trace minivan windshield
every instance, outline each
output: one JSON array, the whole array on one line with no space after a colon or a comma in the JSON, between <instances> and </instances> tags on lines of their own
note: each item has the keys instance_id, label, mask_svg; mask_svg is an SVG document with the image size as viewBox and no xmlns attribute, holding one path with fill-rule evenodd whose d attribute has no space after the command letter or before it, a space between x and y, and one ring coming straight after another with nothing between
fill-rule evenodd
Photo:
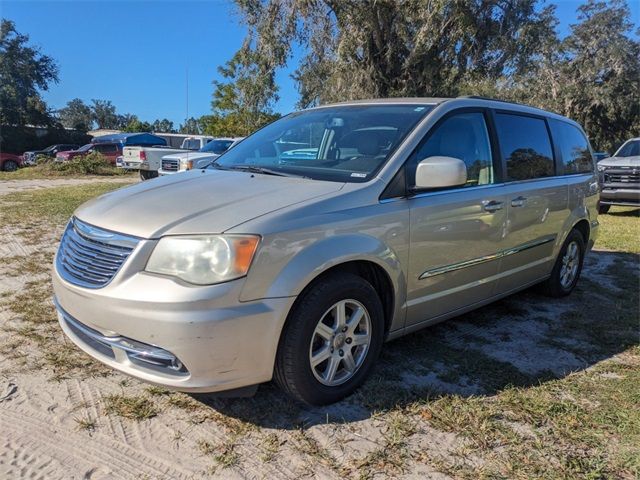
<instances>
[{"instance_id":1,"label":"minivan windshield","mask_svg":"<svg viewBox=\"0 0 640 480\"><path fill-rule=\"evenodd\" d=\"M245 170L254 172L281 175L301 176L321 180L348 182L363 182L369 180L384 164L396 148L416 125L433 107L429 105L411 104L377 104L328 107L293 113L270 124L239 143L216 160L208 168Z\"/></svg>"},{"instance_id":2,"label":"minivan windshield","mask_svg":"<svg viewBox=\"0 0 640 480\"><path fill-rule=\"evenodd\" d=\"M229 148L233 142L233 140L212 140L200 149L201 152L209 152L217 154L221 154Z\"/></svg>"}]
</instances>

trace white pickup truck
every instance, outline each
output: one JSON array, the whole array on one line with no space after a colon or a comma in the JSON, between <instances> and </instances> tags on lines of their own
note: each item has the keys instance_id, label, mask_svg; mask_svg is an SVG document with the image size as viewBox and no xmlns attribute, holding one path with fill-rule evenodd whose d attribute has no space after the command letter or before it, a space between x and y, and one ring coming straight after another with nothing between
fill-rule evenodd
<instances>
[{"instance_id":1,"label":"white pickup truck","mask_svg":"<svg viewBox=\"0 0 640 480\"><path fill-rule=\"evenodd\" d=\"M193 169L204 168L234 145L241 141L245 137L237 137L233 138L216 138L203 147L197 152L188 152L176 153L163 156L161 168L158 172L159 176L168 175Z\"/></svg>"},{"instance_id":2,"label":"white pickup truck","mask_svg":"<svg viewBox=\"0 0 640 480\"><path fill-rule=\"evenodd\" d=\"M140 170L140 179L145 180L157 177L158 171L161 167L161 159L168 154L193 152L195 150L199 150L204 147L214 139L214 137L202 136L192 136L184 139L180 149L161 146L155 147L133 146L124 148L122 156L117 159L117 166L129 170Z\"/></svg>"}]
</instances>

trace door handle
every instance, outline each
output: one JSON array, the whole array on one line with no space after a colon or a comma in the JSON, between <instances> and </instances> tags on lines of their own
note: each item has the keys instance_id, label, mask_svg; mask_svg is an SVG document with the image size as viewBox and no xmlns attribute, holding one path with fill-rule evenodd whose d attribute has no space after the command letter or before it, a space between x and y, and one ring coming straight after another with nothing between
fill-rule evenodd
<instances>
[{"instance_id":1,"label":"door handle","mask_svg":"<svg viewBox=\"0 0 640 480\"><path fill-rule=\"evenodd\" d=\"M525 205L526 203L526 198L522 196L519 196L511 201L511 206L514 207L521 207Z\"/></svg>"},{"instance_id":2,"label":"door handle","mask_svg":"<svg viewBox=\"0 0 640 480\"><path fill-rule=\"evenodd\" d=\"M483 207L484 211L489 212L494 212L502 209L503 207L503 202L494 201L490 201L486 203L484 203Z\"/></svg>"}]
</instances>

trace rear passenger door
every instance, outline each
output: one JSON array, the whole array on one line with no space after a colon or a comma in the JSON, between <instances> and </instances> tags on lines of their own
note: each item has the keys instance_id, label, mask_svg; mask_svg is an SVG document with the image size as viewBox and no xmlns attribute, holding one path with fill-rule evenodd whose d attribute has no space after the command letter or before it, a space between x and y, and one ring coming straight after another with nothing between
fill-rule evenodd
<instances>
[{"instance_id":1,"label":"rear passenger door","mask_svg":"<svg viewBox=\"0 0 640 480\"><path fill-rule=\"evenodd\" d=\"M499 267L498 254L503 247L503 239L507 221L506 197L496 167L500 163L492 141L488 113L483 109L466 109L448 114L433 127L408 161L405 171L409 188L415 184L415 169L418 162L432 156L446 156L460 159L467 165L467 185L432 191L413 192L408 198L410 213L410 247L407 286L407 326L422 324L443 315L487 299L493 294Z\"/></svg>"},{"instance_id":2,"label":"rear passenger door","mask_svg":"<svg viewBox=\"0 0 640 480\"><path fill-rule=\"evenodd\" d=\"M541 279L550 273L554 260L554 246L561 240L560 233L568 216L568 190L566 178L557 174L557 162L546 118L512 111L496 111L494 115L497 135L505 174L505 191L508 216L505 247L500 264L500 277L496 293L505 293Z\"/></svg>"}]
</instances>

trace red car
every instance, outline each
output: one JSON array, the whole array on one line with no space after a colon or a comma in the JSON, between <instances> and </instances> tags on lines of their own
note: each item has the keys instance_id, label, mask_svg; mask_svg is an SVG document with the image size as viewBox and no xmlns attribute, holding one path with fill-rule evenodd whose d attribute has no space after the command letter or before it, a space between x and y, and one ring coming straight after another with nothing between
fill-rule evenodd
<instances>
[{"instance_id":1,"label":"red car","mask_svg":"<svg viewBox=\"0 0 640 480\"><path fill-rule=\"evenodd\" d=\"M0 171L14 171L18 169L18 168L22 166L22 157L18 155L9 153L0 153Z\"/></svg>"},{"instance_id":2,"label":"red car","mask_svg":"<svg viewBox=\"0 0 640 480\"><path fill-rule=\"evenodd\" d=\"M79 156L86 155L92 152L98 152L108 159L111 164L115 165L117 157L122 155L122 144L118 143L102 143L98 144L87 144L75 150L59 152L56 156L56 161L67 161Z\"/></svg>"}]
</instances>

